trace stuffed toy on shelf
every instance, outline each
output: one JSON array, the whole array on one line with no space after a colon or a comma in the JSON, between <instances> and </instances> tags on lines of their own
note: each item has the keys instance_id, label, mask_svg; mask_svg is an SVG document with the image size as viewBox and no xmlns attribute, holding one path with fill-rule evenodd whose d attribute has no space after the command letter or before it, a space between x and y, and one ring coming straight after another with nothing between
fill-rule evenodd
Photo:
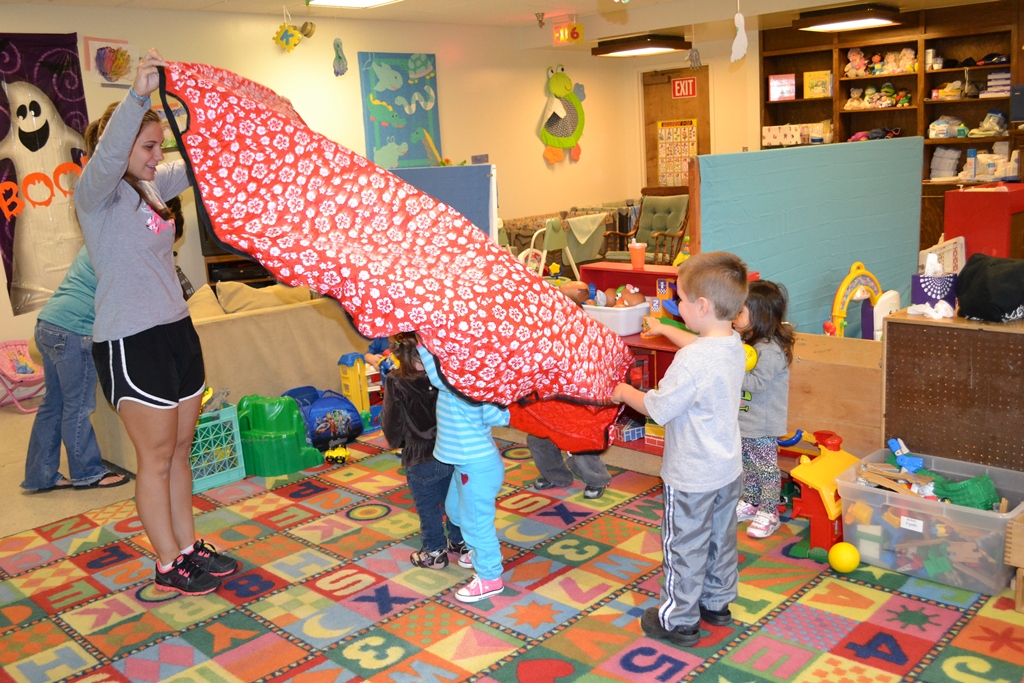
<instances>
[{"instance_id":1,"label":"stuffed toy on shelf","mask_svg":"<svg viewBox=\"0 0 1024 683\"><path fill-rule=\"evenodd\" d=\"M915 73L917 70L917 64L916 51L910 47L906 47L901 50L899 57L899 68L901 73Z\"/></svg>"},{"instance_id":2,"label":"stuffed toy on shelf","mask_svg":"<svg viewBox=\"0 0 1024 683\"><path fill-rule=\"evenodd\" d=\"M847 110L861 109L865 108L865 102L863 98L864 88L855 87L850 89L849 98L844 105L844 109Z\"/></svg>"},{"instance_id":3,"label":"stuffed toy on shelf","mask_svg":"<svg viewBox=\"0 0 1024 683\"><path fill-rule=\"evenodd\" d=\"M867 70L868 66L863 51L859 48L852 48L847 52L848 63L845 67L845 76L849 78L860 77L867 75Z\"/></svg>"},{"instance_id":4,"label":"stuffed toy on shelf","mask_svg":"<svg viewBox=\"0 0 1024 683\"><path fill-rule=\"evenodd\" d=\"M869 67L870 69L870 75L879 75L883 73L884 65L882 54L876 52L872 55Z\"/></svg>"}]
</instances>

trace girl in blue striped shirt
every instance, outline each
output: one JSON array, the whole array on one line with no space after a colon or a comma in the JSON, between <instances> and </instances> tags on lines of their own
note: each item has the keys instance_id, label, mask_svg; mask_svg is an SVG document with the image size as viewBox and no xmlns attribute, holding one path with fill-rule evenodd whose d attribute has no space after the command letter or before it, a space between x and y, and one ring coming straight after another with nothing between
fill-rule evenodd
<instances>
[{"instance_id":1,"label":"girl in blue striped shirt","mask_svg":"<svg viewBox=\"0 0 1024 683\"><path fill-rule=\"evenodd\" d=\"M417 349L431 384L438 389L437 408L437 431L434 456L440 462L453 465L455 470L445 503L447 515L454 524L461 528L466 545L472 550L472 565L476 574L471 582L456 592L456 599L463 602L475 602L503 592L501 550L495 525L496 499L504 479L504 466L491 433L491 427L509 425L509 410L489 404L472 404L453 393L440 377L436 358L421 344Z\"/></svg>"}]
</instances>

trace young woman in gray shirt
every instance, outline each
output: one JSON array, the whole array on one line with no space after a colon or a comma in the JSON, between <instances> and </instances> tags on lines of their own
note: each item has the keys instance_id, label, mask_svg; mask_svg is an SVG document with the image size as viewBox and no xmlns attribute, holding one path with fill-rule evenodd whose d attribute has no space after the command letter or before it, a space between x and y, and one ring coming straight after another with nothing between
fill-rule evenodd
<instances>
[{"instance_id":1,"label":"young woman in gray shirt","mask_svg":"<svg viewBox=\"0 0 1024 683\"><path fill-rule=\"evenodd\" d=\"M75 188L74 201L88 252L97 276L93 354L104 395L120 415L137 454L136 504L141 522L157 555L156 588L192 595L207 594L220 586L220 578L238 571L239 563L196 537L192 509L192 479L189 458L206 379L199 339L191 322L173 262L174 222L165 202L185 190L189 184L184 161L161 164L163 135L159 117L150 107L150 95L159 85L158 67L166 66L162 57L152 49L139 62L134 82L125 99L88 126L85 136L89 159Z\"/></svg>"}]
</instances>

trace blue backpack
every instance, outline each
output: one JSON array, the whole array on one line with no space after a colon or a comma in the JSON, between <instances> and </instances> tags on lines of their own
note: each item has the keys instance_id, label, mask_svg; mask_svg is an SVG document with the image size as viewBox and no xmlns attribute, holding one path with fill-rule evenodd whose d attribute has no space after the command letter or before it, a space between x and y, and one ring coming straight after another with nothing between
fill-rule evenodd
<instances>
[{"instance_id":1,"label":"blue backpack","mask_svg":"<svg viewBox=\"0 0 1024 683\"><path fill-rule=\"evenodd\" d=\"M354 441L363 431L364 426L359 412L351 401L342 395L331 390L320 391L310 387L300 387L284 393L295 398L300 407L305 421L307 442L322 452Z\"/></svg>"}]
</instances>

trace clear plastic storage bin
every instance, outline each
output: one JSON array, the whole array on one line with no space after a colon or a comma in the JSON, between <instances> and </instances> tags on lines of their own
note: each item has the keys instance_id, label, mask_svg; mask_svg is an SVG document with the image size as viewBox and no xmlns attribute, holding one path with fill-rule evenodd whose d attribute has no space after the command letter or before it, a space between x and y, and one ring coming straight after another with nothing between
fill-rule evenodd
<instances>
[{"instance_id":1,"label":"clear plastic storage bin","mask_svg":"<svg viewBox=\"0 0 1024 683\"><path fill-rule=\"evenodd\" d=\"M988 473L1000 496L1009 500L1008 512L1003 514L924 499L858 483L857 474L862 462L884 462L889 450L879 450L863 459L836 478L843 509L844 540L857 546L863 562L909 575L984 594L997 593L1009 584L1014 569L1004 564L1004 548L1008 523L1024 511L1024 473L972 463L919 454L913 454L924 459L924 468L956 482Z\"/></svg>"}]
</instances>

